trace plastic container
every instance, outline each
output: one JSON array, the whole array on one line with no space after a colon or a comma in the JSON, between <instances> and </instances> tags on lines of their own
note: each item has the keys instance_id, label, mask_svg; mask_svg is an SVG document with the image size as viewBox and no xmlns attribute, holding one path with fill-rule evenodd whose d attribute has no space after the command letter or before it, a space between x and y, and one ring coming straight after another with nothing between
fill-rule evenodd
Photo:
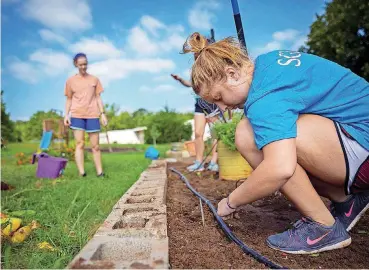
<instances>
[{"instance_id":1,"label":"plastic container","mask_svg":"<svg viewBox=\"0 0 369 270\"><path fill-rule=\"evenodd\" d=\"M218 156L219 174L219 178L223 180L235 180L235 181L248 178L252 171L252 169L248 162L244 159L238 151L232 151L227 148L220 140L217 147Z\"/></svg>"},{"instance_id":2,"label":"plastic container","mask_svg":"<svg viewBox=\"0 0 369 270\"><path fill-rule=\"evenodd\" d=\"M186 142L185 143L185 147L188 152L189 152L190 156L196 156L195 142L193 141L188 141Z\"/></svg>"},{"instance_id":3,"label":"plastic container","mask_svg":"<svg viewBox=\"0 0 369 270\"><path fill-rule=\"evenodd\" d=\"M64 171L68 161L67 159L57 157L49 156L49 155L45 153L40 153L42 154L34 154L32 163L34 164L36 160L36 158L38 159L38 163L36 175L39 178L48 178L53 179L57 178L61 175L62 175Z\"/></svg>"}]
</instances>

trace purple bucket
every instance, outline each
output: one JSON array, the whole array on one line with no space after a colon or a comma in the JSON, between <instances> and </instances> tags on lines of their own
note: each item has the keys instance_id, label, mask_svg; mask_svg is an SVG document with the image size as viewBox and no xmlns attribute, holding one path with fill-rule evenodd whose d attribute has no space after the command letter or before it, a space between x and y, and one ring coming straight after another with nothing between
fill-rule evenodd
<instances>
[{"instance_id":1,"label":"purple bucket","mask_svg":"<svg viewBox=\"0 0 369 270\"><path fill-rule=\"evenodd\" d=\"M35 161L37 157L38 161L38 164L36 176L39 178L49 178L54 179L60 176L63 172L67 164L67 159L50 156L45 153L38 154L40 155L34 154L33 157L33 164Z\"/></svg>"}]
</instances>

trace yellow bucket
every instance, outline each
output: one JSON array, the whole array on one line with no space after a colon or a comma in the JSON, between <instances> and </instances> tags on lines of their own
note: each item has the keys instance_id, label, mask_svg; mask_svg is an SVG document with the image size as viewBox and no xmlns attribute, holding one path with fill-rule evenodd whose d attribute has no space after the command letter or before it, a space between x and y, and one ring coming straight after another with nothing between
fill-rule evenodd
<instances>
[{"instance_id":1,"label":"yellow bucket","mask_svg":"<svg viewBox=\"0 0 369 270\"><path fill-rule=\"evenodd\" d=\"M220 141L218 141L217 151L218 153L219 175L220 179L225 180L236 180L245 179L251 174L252 170L251 166L248 163L241 155L238 151L232 151L227 148L225 144Z\"/></svg>"}]
</instances>

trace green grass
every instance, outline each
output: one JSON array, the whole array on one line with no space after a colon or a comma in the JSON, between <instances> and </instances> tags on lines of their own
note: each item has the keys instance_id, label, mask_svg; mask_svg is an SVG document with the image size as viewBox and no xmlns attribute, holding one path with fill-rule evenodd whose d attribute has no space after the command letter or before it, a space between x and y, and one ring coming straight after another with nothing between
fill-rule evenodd
<instances>
[{"instance_id":1,"label":"green grass","mask_svg":"<svg viewBox=\"0 0 369 270\"><path fill-rule=\"evenodd\" d=\"M23 224L27 224L34 219L38 221L42 227L32 232L31 236L24 242L18 245L12 245L2 240L2 255L1 264L2 268L64 268L87 242L110 212L112 207L131 185L135 182L142 171L146 169L150 161L144 158L143 152L103 154L103 165L108 178L102 179L95 177L95 171L92 162L86 162L86 171L89 177L79 178L74 162L69 162L64 176L56 181L35 178L36 165L15 166L15 156L18 151L27 154L32 154L37 148L37 144L11 144L2 154L3 165L2 170L2 180L16 187L15 191L1 191L2 212L28 209L37 211L36 216L25 218ZM53 252L38 249L36 244L46 241L59 250ZM163 156L169 145L167 145L157 147ZM148 146L139 146L142 151Z\"/></svg>"}]
</instances>

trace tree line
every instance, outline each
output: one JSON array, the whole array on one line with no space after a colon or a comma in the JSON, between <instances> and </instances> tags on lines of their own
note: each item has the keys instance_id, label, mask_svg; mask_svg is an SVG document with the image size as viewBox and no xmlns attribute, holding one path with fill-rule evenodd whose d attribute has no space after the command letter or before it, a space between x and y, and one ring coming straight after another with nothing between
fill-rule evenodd
<instances>
[{"instance_id":1,"label":"tree line","mask_svg":"<svg viewBox=\"0 0 369 270\"><path fill-rule=\"evenodd\" d=\"M119 108L116 104L107 104L105 107L107 116L109 120L108 130L119 130L145 126L147 129L145 136L145 142L150 144L155 143L167 143L191 139L192 129L191 125L185 124L186 121L193 118L193 113L180 113L166 106L160 112L150 112L142 108L130 113L125 111L121 112ZM39 111L33 114L28 121L12 121L9 114L6 110L6 104L1 100L1 124L2 138L10 142L19 142L40 141L43 131L43 120L50 119L59 120L63 118L54 111Z\"/></svg>"}]
</instances>

